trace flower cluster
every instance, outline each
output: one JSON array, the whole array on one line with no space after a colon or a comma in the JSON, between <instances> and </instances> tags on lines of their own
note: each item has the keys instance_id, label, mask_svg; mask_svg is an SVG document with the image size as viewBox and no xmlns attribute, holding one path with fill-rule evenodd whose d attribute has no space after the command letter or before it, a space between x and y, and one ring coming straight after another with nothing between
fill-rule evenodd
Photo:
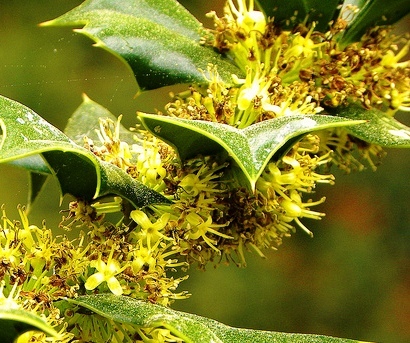
<instances>
[{"instance_id":1,"label":"flower cluster","mask_svg":"<svg viewBox=\"0 0 410 343\"><path fill-rule=\"evenodd\" d=\"M375 107L385 110L390 109L391 116L398 110L409 110L410 93L408 87L410 74L409 61L400 62L408 54L410 43L407 38L392 36L387 27L375 27L366 34L360 42L352 43L346 47L339 45L339 38L343 33L348 23L345 18L350 14L346 13L333 23L327 33L316 32L314 23L307 27L300 23L291 31L282 30L273 20L267 21L261 13L253 9L253 1L249 1L239 0L236 7L232 1L227 2L224 18L218 18L214 12L209 14L215 21L214 40L210 43L220 50L229 53L247 74L247 87L242 90L248 100L255 100L255 96L271 98L270 105L277 105L280 101L272 97L273 93L283 94L283 88L293 87L295 95L300 93L303 104L308 99L318 104L335 107L355 101L368 108ZM345 12L354 11L354 6L346 6ZM283 99L287 100L289 95L285 92Z\"/></svg>"},{"instance_id":2,"label":"flower cluster","mask_svg":"<svg viewBox=\"0 0 410 343\"><path fill-rule=\"evenodd\" d=\"M222 83L215 66L209 66L207 73L208 81L207 89L191 85L190 90L173 96L173 101L166 106L166 115L193 120L204 120L228 124L241 129L261 121L285 116L318 114L325 113L329 109L353 103L369 108L380 109L392 115L398 110L408 110L410 73L409 62L400 62L407 52L410 44L406 39L392 37L386 28L374 28L363 37L362 41L344 47L338 42L347 25L347 19L356 9L347 5L341 18L334 22L326 33L316 32L314 23L307 26L300 23L291 30L287 31L255 9L252 1L230 0L226 3L224 16L220 18L214 11L208 15L214 19L215 27L203 41L229 56L244 73L243 79L233 75L234 86ZM240 265L244 265L243 248L251 248L263 256L262 249L275 247L282 243L282 238L290 235L296 226L311 234L302 222L302 218L321 219L325 214L310 209L323 202L324 198L315 201L307 197L314 192L317 183L334 183L332 174L321 174L334 164L346 171L364 168L363 159L374 169L385 151L379 146L367 143L351 135L343 128L334 128L307 135L280 160L269 163L257 182L255 192L250 192L234 182L229 182L229 167L221 170L223 175L213 188L217 193L203 192L203 198L214 204L211 218L202 215L202 221L221 225L211 244L204 235L198 235L214 250L231 257L236 254ZM182 189L181 194L189 194L191 188L179 178L172 178ZM179 228L188 226L191 215L179 218ZM189 161L182 168L182 172L193 162ZM404 40L404 45L400 50L397 44ZM174 206L181 203L183 199L178 199Z\"/></svg>"},{"instance_id":3,"label":"flower cluster","mask_svg":"<svg viewBox=\"0 0 410 343\"><path fill-rule=\"evenodd\" d=\"M333 163L346 171L365 168L360 160L366 160L373 170L384 153L381 147L364 142L352 136L343 128L329 129L307 135L292 147L282 159L269 163L256 183L256 190L252 191L235 181L230 165L216 156L200 156L181 162L173 149L146 131L140 130L136 143L130 146L120 140L118 122L110 126L102 121L99 137L103 146L94 150L100 158L115 163L134 178L172 200L172 205L151 206L131 212L130 217L134 222L133 233L141 250L154 251L164 245L171 248L181 262L197 262L202 268L209 261L224 257L240 265L245 265L244 250L251 248L263 256L263 249L275 248L298 227L311 234L310 230L302 222L303 218L321 219L325 214L311 209L326 199L313 200L310 195L320 183L334 184L334 176L326 173ZM338 42L346 27L348 18L356 9L347 5L342 16L331 24L327 33L315 32L315 24L298 23L292 30L287 31L255 9L253 1L227 0L224 16L219 18L214 11L208 15L214 19L215 27L202 41L229 56L243 72L244 78L233 75L234 84L227 85L222 81L215 66L209 65L207 72L208 87L192 85L187 91L177 94L165 108L165 115L194 120L203 120L227 124L242 129L261 121L282 117L327 113L327 109L354 103L369 108L382 109L392 115L398 110L408 110L409 94L409 62L400 62L410 46L407 41L400 50L397 46L401 38L391 38L386 28L376 28L368 32L360 42L343 46ZM152 256L146 255L144 261L151 266Z\"/></svg>"},{"instance_id":4,"label":"flower cluster","mask_svg":"<svg viewBox=\"0 0 410 343\"><path fill-rule=\"evenodd\" d=\"M73 308L59 308L57 300L67 298L75 298L80 295L109 292L118 295L122 294L166 305L174 299L187 297L185 292L175 293L177 286L185 277L176 278L168 274L184 264L172 257L179 252L158 234L166 223L167 217L153 225L142 211L136 211L132 216L137 218L146 231L144 240L140 234L131 233L124 225L115 226L101 220L95 221L96 215L92 215L86 220L83 211L80 216L78 208L88 208L82 202L76 202L77 205L71 204L71 219L81 221L89 227L88 235L80 232L78 238L71 240L64 236L54 236L52 231L44 225L40 228L34 225L30 225L24 208L19 207L20 220L12 221L7 217L3 207L0 228L0 308L25 310L40 315L51 326L55 328L58 334L55 338L48 337L46 341L68 342L75 338L84 341L96 341L98 336L104 336L99 316L78 314ZM164 336L163 342L173 339L171 334L156 330L140 328L122 328L120 323L110 324L112 328L105 332L106 341L125 341L117 338L125 332L136 337L140 336L142 341L159 334ZM46 334L30 332L19 337L18 343L32 342L35 336L38 343L46 340Z\"/></svg>"}]
</instances>

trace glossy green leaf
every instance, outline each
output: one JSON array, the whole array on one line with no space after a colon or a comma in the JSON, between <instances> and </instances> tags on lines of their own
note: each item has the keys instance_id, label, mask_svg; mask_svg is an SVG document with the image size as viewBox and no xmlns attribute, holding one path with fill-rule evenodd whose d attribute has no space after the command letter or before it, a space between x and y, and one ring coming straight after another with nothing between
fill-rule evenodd
<instances>
[{"instance_id":1,"label":"glossy green leaf","mask_svg":"<svg viewBox=\"0 0 410 343\"><path fill-rule=\"evenodd\" d=\"M307 133L331 127L353 125L363 121L352 121L331 116L319 115L295 115L259 122L243 129L238 129L225 124L205 121L184 119L140 113L139 117L147 130L159 137L176 148L182 161L197 155L222 154L228 155L242 171L252 189L254 189L256 182L269 160L280 158L285 152L284 147L291 148L286 144L290 141L293 143L301 138Z\"/></svg>"},{"instance_id":2,"label":"glossy green leaf","mask_svg":"<svg viewBox=\"0 0 410 343\"><path fill-rule=\"evenodd\" d=\"M33 172L29 172L29 182L28 201L27 212L29 213L35 201L41 193L42 190L46 182L49 178L50 174L42 174Z\"/></svg>"},{"instance_id":3,"label":"glossy green leaf","mask_svg":"<svg viewBox=\"0 0 410 343\"><path fill-rule=\"evenodd\" d=\"M366 123L355 126L349 127L348 130L350 133L366 142L379 145L383 147L392 148L410 148L410 128L399 122L397 120L381 111L376 109L367 110L358 105L351 105L345 108L339 107L334 113L338 116L355 120L366 120Z\"/></svg>"},{"instance_id":4,"label":"glossy green leaf","mask_svg":"<svg viewBox=\"0 0 410 343\"><path fill-rule=\"evenodd\" d=\"M54 329L41 318L33 313L20 309L13 309L9 307L0 306L0 342L5 343L13 343L19 336L28 331L41 331L48 335L56 338L57 334Z\"/></svg>"},{"instance_id":5,"label":"glossy green leaf","mask_svg":"<svg viewBox=\"0 0 410 343\"><path fill-rule=\"evenodd\" d=\"M392 25L410 12L410 0L396 0L392 1L378 0L292 0L285 2L282 0L256 0L259 6L267 16L274 17L276 22L286 29L290 29L299 23L304 22L308 17L308 22L317 22L315 29L322 32L326 32L329 28L329 22L336 19L341 15L343 16L343 10L346 5L354 5L360 10L352 17L352 13L349 11L349 24L339 42L344 46L354 42L359 41L369 28L379 25Z\"/></svg>"},{"instance_id":6,"label":"glossy green leaf","mask_svg":"<svg viewBox=\"0 0 410 343\"><path fill-rule=\"evenodd\" d=\"M182 339L187 343L243 343L247 342L258 343L284 343L288 342L313 343L352 343L358 341L346 339L342 339L319 335L284 333L235 328L225 325L214 320L183 312L173 310L169 308L144 301L122 296L117 296L110 294L100 294L98 295L81 296L75 299L66 300L71 303L82 306L102 316L110 319L116 322L124 323L148 328L159 327L163 327L171 331L172 334Z\"/></svg>"},{"instance_id":7,"label":"glossy green leaf","mask_svg":"<svg viewBox=\"0 0 410 343\"><path fill-rule=\"evenodd\" d=\"M166 198L133 179L122 170L110 164L101 161L92 153L76 144L63 133L28 108L21 104L0 96L0 162L11 162L19 160L19 165L32 172L43 173L46 165L59 182L62 195L69 194L77 197L91 200L109 194L116 194L124 197L136 207L142 207L155 203L165 203L169 202ZM46 163L42 164L38 158L32 157L40 154Z\"/></svg>"},{"instance_id":8,"label":"glossy green leaf","mask_svg":"<svg viewBox=\"0 0 410 343\"><path fill-rule=\"evenodd\" d=\"M41 192L46 182L51 175L51 171L42 158L38 155L33 155L27 157L9 162L9 164L19 167L23 168L29 171L29 188L27 205L27 211L30 212L33 204Z\"/></svg>"},{"instance_id":9,"label":"glossy green leaf","mask_svg":"<svg viewBox=\"0 0 410 343\"><path fill-rule=\"evenodd\" d=\"M283 27L287 29L291 29L297 24L305 21L308 15L309 22L317 22L315 29L322 32L328 31L329 26L329 22L337 18L340 11L339 4L343 3L343 0L291 0L287 1L279 0L255 0L266 16L274 17L275 23L279 23ZM294 18L294 21L289 19Z\"/></svg>"},{"instance_id":10,"label":"glossy green leaf","mask_svg":"<svg viewBox=\"0 0 410 343\"><path fill-rule=\"evenodd\" d=\"M381 0L347 0L346 3L352 4L358 7L359 11L350 22L340 42L343 46L353 42L359 41L369 28L380 25L392 25L410 12L410 0L395 0L391 1Z\"/></svg>"},{"instance_id":11,"label":"glossy green leaf","mask_svg":"<svg viewBox=\"0 0 410 343\"><path fill-rule=\"evenodd\" d=\"M210 63L218 66L218 71L222 79L229 84L233 73L240 76L240 70L229 61L211 48L199 44L201 36L206 35L201 23L175 0L87 0L83 4L54 20L45 23L42 25L75 26L84 26L79 32L88 36L95 41L96 45L109 51L125 62L132 70L141 89L146 90L181 83L206 83L204 76L200 69L207 73L207 67Z\"/></svg>"},{"instance_id":12,"label":"glossy green leaf","mask_svg":"<svg viewBox=\"0 0 410 343\"><path fill-rule=\"evenodd\" d=\"M90 99L89 97L84 94L82 103L75 111L68 121L66 128L64 129L64 133L77 144L81 146L84 142L84 135L95 142L99 142L99 138L95 130L100 130L100 118L109 119L116 123L117 119L108 109ZM133 137L137 134L127 130L123 125L119 124L119 134L120 140L134 145L136 142Z\"/></svg>"}]
</instances>

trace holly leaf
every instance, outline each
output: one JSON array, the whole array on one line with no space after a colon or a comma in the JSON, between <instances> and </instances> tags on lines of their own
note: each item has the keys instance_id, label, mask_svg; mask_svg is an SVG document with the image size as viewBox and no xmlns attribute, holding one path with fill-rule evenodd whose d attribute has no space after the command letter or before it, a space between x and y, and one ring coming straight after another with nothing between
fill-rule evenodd
<instances>
[{"instance_id":1,"label":"holly leaf","mask_svg":"<svg viewBox=\"0 0 410 343\"><path fill-rule=\"evenodd\" d=\"M10 161L9 164L19 167L23 168L29 171L29 187L27 211L29 213L35 201L38 197L42 190L46 182L51 175L51 171L42 158L38 155L34 155L16 160ZM0 130L0 136L2 131Z\"/></svg>"},{"instance_id":2,"label":"holly leaf","mask_svg":"<svg viewBox=\"0 0 410 343\"><path fill-rule=\"evenodd\" d=\"M365 120L365 123L347 128L350 133L355 136L366 142L379 145L383 147L392 148L410 148L410 128L398 121L394 118L377 109L372 109L368 110L358 105L352 105L345 107L339 107L333 111L336 116L356 120Z\"/></svg>"},{"instance_id":3,"label":"holly leaf","mask_svg":"<svg viewBox=\"0 0 410 343\"><path fill-rule=\"evenodd\" d=\"M246 329L234 328L223 324L214 320L192 314L176 311L166 307L124 296L117 296L110 294L99 294L93 295L81 296L75 299L67 299L65 302L81 306L115 322L131 325L142 328L163 328L167 329L174 335L187 343L207 343L211 342L220 343L243 343L247 342L260 343L270 342L275 343L299 342L304 343L352 343L359 342L355 340L335 338L319 335L286 333L274 332Z\"/></svg>"},{"instance_id":4,"label":"holly leaf","mask_svg":"<svg viewBox=\"0 0 410 343\"><path fill-rule=\"evenodd\" d=\"M41 193L42 189L43 189L45 184L49 178L50 174L44 174L32 172L29 172L29 182L28 201L27 212L28 214L31 210L35 201ZM42 162L44 163L43 159ZM40 156L35 156L38 157Z\"/></svg>"},{"instance_id":5,"label":"holly leaf","mask_svg":"<svg viewBox=\"0 0 410 343\"><path fill-rule=\"evenodd\" d=\"M317 22L315 29L322 32L326 32L329 27L329 22L336 19L339 15L340 9L338 6L344 2L343 0L292 0L285 3L281 0L255 0L267 17L274 17L275 23L279 24L286 29L292 29L296 24L304 22L308 18L309 22Z\"/></svg>"},{"instance_id":6,"label":"holly leaf","mask_svg":"<svg viewBox=\"0 0 410 343\"><path fill-rule=\"evenodd\" d=\"M42 331L47 335L52 337L56 337L58 336L57 332L39 316L33 313L20 309L14 309L7 306L0 306L0 341L4 343L11 343L15 342L18 337L24 333L28 331Z\"/></svg>"},{"instance_id":7,"label":"holly leaf","mask_svg":"<svg viewBox=\"0 0 410 343\"><path fill-rule=\"evenodd\" d=\"M209 64L217 65L220 78L229 85L232 81L231 74L243 75L239 69L229 60L209 47L200 44L201 37L207 35L201 23L175 0L88 0L84 3L56 19L43 23L42 26L85 26L75 31L89 37L96 42L96 46L101 47L112 53L128 65L134 74L141 90L148 90L181 83L192 83L201 84L206 83L207 68Z\"/></svg>"},{"instance_id":8,"label":"holly leaf","mask_svg":"<svg viewBox=\"0 0 410 343\"><path fill-rule=\"evenodd\" d=\"M402 18L410 12L410 0L396 0L392 1L378 0L350 0L344 2L356 6L359 10L350 22L340 41L343 47L354 42L359 41L369 28L384 25L392 25Z\"/></svg>"},{"instance_id":9,"label":"holly leaf","mask_svg":"<svg viewBox=\"0 0 410 343\"><path fill-rule=\"evenodd\" d=\"M24 105L4 97L0 97L0 163L19 161L18 165L34 173L44 174L46 169L58 179L62 196L68 194L88 200L92 200L105 195L114 194L122 196L128 200L136 207L142 207L156 203L170 203L163 196L135 180L118 167L102 161L89 151L75 143L67 136ZM42 160L37 157L37 154L41 156Z\"/></svg>"},{"instance_id":10,"label":"holly leaf","mask_svg":"<svg viewBox=\"0 0 410 343\"><path fill-rule=\"evenodd\" d=\"M96 131L100 129L100 118L107 119L117 123L117 118L106 108L90 99L86 94L83 94L83 101L79 107L75 111L69 119L64 131L64 133L78 145L83 145L85 136L95 142L99 142L99 137ZM120 140L128 143L129 144L135 144L134 136L137 134L128 130L123 125L119 124L119 136Z\"/></svg>"},{"instance_id":11,"label":"holly leaf","mask_svg":"<svg viewBox=\"0 0 410 343\"><path fill-rule=\"evenodd\" d=\"M199 120L190 120L143 113L139 113L139 118L146 129L166 142L175 147L181 160L186 160L200 154L204 155L219 154L232 160L242 171L252 190L254 190L256 182L266 166L271 159L279 159L290 148L289 141L293 144L302 138L307 133L332 127L354 125L364 122L324 115L292 115L264 121L254 124L243 129L238 129L228 125L219 123Z\"/></svg>"},{"instance_id":12,"label":"holly leaf","mask_svg":"<svg viewBox=\"0 0 410 343\"><path fill-rule=\"evenodd\" d=\"M340 17L348 20L348 26L341 36L339 42L343 46L359 41L369 28L382 25L392 25L410 12L410 0L397 0L393 1L377 0L296 0L288 1L285 6L283 0L255 0L266 16L274 17L275 22L280 24L284 29L291 29L299 23L312 22L316 23L315 30L325 32L329 30L329 23ZM355 5L358 10L355 14L348 10L348 19L343 16L346 5Z\"/></svg>"}]
</instances>

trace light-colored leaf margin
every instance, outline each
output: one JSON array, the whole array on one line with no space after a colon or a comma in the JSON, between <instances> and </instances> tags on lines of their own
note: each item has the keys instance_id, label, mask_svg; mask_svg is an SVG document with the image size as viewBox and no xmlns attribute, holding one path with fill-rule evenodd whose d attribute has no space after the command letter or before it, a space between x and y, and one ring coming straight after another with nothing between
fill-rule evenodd
<instances>
[{"instance_id":1,"label":"light-colored leaf margin","mask_svg":"<svg viewBox=\"0 0 410 343\"><path fill-rule=\"evenodd\" d=\"M134 206L140 208L156 203L169 203L169 200L146 186L135 180L121 169L109 163L99 160L96 156L86 149L77 145L63 133L50 124L29 108L13 100L0 96L0 120L1 126L0 137L0 163L6 163L20 160L19 165L32 172L38 172L37 168L45 169L39 158L31 158L36 155L40 155L51 172L58 179L62 196L66 194L70 194L76 197L91 200L105 195L116 194L124 197Z\"/></svg>"},{"instance_id":2,"label":"light-colored leaf margin","mask_svg":"<svg viewBox=\"0 0 410 343\"><path fill-rule=\"evenodd\" d=\"M146 129L172 146L178 151L179 156L182 161L200 155L224 154L234 161L244 174L252 190L255 189L256 182L266 166L271 159L279 159L286 152L282 149L290 140L294 143L308 133L328 128L353 125L364 123L363 120L356 121L344 118L324 115L291 115L260 122L243 129L238 129L228 125L219 123L199 120L192 120L142 113L138 113L139 118Z\"/></svg>"},{"instance_id":3,"label":"light-colored leaf margin","mask_svg":"<svg viewBox=\"0 0 410 343\"><path fill-rule=\"evenodd\" d=\"M103 48L113 54L126 64L134 74L141 90L148 90L181 83L188 83L205 84L210 77L207 71L209 63L217 66L219 75L226 84L232 84L232 73L242 77L242 72L231 61L209 47L200 44L201 37L207 34L200 22L175 0L130 0L122 1L89 0L56 19L45 22L41 26L84 26L76 31L87 36L96 42L96 46Z\"/></svg>"},{"instance_id":4,"label":"light-colored leaf margin","mask_svg":"<svg viewBox=\"0 0 410 343\"><path fill-rule=\"evenodd\" d=\"M376 144L388 148L410 148L410 128L396 120L396 119L377 109L366 109L359 105L352 104L346 107L339 107L333 110L334 114L341 117L356 120L365 120L365 123L347 128L348 131L353 135L368 143Z\"/></svg>"},{"instance_id":5,"label":"light-colored leaf margin","mask_svg":"<svg viewBox=\"0 0 410 343\"><path fill-rule=\"evenodd\" d=\"M0 341L3 343L12 343L16 340L18 336L28 331L42 331L47 335L53 337L57 337L57 332L39 316L33 313L20 309L15 309L8 307L0 306Z\"/></svg>"},{"instance_id":6,"label":"light-colored leaf margin","mask_svg":"<svg viewBox=\"0 0 410 343\"><path fill-rule=\"evenodd\" d=\"M169 330L175 335L188 343L246 343L250 342L255 343L288 343L293 342L308 343L356 343L359 341L353 340L336 338L322 335L285 333L235 328L223 324L214 320L196 315L173 310L164 306L153 304L149 302L124 296L116 296L112 294L99 294L93 295L81 296L75 299L66 299L67 302L84 307L104 317L112 320L116 322L124 323L146 328L159 327L163 327Z\"/></svg>"},{"instance_id":7,"label":"light-colored leaf margin","mask_svg":"<svg viewBox=\"0 0 410 343\"><path fill-rule=\"evenodd\" d=\"M74 112L68 120L67 124L64 130L64 134L66 135L77 144L81 146L84 142L84 136L85 136L95 142L99 142L99 137L96 131L100 131L100 119L104 119L105 121L110 120L115 123L117 123L118 118L114 115L106 108L91 99L84 93L82 97L82 102L78 108ZM137 132L132 132L126 129L121 123L118 124L119 139L123 142L130 144L128 145L136 144L136 141L133 136L137 136Z\"/></svg>"}]
</instances>

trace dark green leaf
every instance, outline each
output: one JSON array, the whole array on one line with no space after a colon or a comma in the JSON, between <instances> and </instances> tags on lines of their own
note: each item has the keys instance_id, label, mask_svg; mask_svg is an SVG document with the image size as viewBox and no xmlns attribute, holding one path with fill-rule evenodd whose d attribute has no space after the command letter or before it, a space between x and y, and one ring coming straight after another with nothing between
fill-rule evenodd
<instances>
[{"instance_id":1,"label":"dark green leaf","mask_svg":"<svg viewBox=\"0 0 410 343\"><path fill-rule=\"evenodd\" d=\"M396 0L392 1L380 0L292 0L285 2L282 0L256 0L262 10L267 16L274 17L276 22L286 29L290 29L299 23L305 22L306 17L308 22L317 22L315 29L322 32L326 32L329 28L329 22L336 19L341 14L343 15L343 8L348 4L356 6L360 10L352 17L352 13L349 12L349 25L340 40L340 43L345 46L353 42L359 41L369 28L380 25L392 25L410 12L410 0Z\"/></svg>"},{"instance_id":2,"label":"dark green leaf","mask_svg":"<svg viewBox=\"0 0 410 343\"><path fill-rule=\"evenodd\" d=\"M75 299L66 300L72 303L82 306L104 317L114 321L148 328L159 327L163 327L169 330L175 335L188 343L216 342L223 343L243 343L247 342L258 343L284 343L288 342L313 343L352 343L358 341L346 339L342 339L318 335L283 333L234 328L210 319L187 313L176 311L169 308L144 301L122 296L117 296L110 294L100 294L98 295L81 296Z\"/></svg>"},{"instance_id":3,"label":"dark green leaf","mask_svg":"<svg viewBox=\"0 0 410 343\"><path fill-rule=\"evenodd\" d=\"M14 309L7 307L2 306L0 309L0 341L3 343L12 343L22 334L28 331L41 331L48 335L56 338L57 334L53 328L48 324L40 317L30 312L20 309Z\"/></svg>"},{"instance_id":4,"label":"dark green leaf","mask_svg":"<svg viewBox=\"0 0 410 343\"><path fill-rule=\"evenodd\" d=\"M260 122L243 129L238 129L231 126L219 123L195 120L191 120L140 113L139 116L145 128L176 148L182 161L200 154L205 155L222 153L228 155L239 167L246 177L252 189L254 189L256 181L269 161L270 160L280 158L285 152L283 148L289 141L293 143L301 138L306 134L314 131L332 127L352 125L360 123L331 116L319 115L293 115Z\"/></svg>"},{"instance_id":5,"label":"dark green leaf","mask_svg":"<svg viewBox=\"0 0 410 343\"><path fill-rule=\"evenodd\" d=\"M52 173L51 171L42 158L38 155L33 155L21 159L10 161L9 164L25 169L29 171L29 189L27 207L27 211L29 212L34 202L37 198L41 191L45 183L49 177Z\"/></svg>"},{"instance_id":6,"label":"dark green leaf","mask_svg":"<svg viewBox=\"0 0 410 343\"><path fill-rule=\"evenodd\" d=\"M29 172L29 187L28 200L28 204L27 211L30 212L32 206L35 201L41 192L45 184L49 177L49 174L42 174L31 172Z\"/></svg>"},{"instance_id":7,"label":"dark green leaf","mask_svg":"<svg viewBox=\"0 0 410 343\"><path fill-rule=\"evenodd\" d=\"M144 207L151 204L166 203L171 203L166 198L141 183L136 181L121 169L113 165L106 162L100 162L101 174L101 179L100 196L114 193L122 196L130 201L135 207Z\"/></svg>"},{"instance_id":8,"label":"dark green leaf","mask_svg":"<svg viewBox=\"0 0 410 343\"><path fill-rule=\"evenodd\" d=\"M274 17L275 23L279 23L283 27L287 29L291 29L297 24L305 21L308 15L308 22L317 22L315 29L322 32L326 32L329 27L329 22L337 18L340 11L339 4L343 3L343 0L292 0L288 1L278 0L256 0L263 12L270 17ZM294 21L290 19L294 17Z\"/></svg>"},{"instance_id":9,"label":"dark green leaf","mask_svg":"<svg viewBox=\"0 0 410 343\"><path fill-rule=\"evenodd\" d=\"M66 128L64 129L64 133L77 144L81 146L84 142L83 138L85 136L91 139L95 142L99 142L99 138L95 130L100 130L100 125L99 118L109 119L116 123L117 119L108 109L95 102L85 95L83 95L83 103L80 105L69 119ZM133 138L135 134L126 129L124 126L120 125L119 130L119 137L121 140L130 144L135 144L136 142Z\"/></svg>"},{"instance_id":10,"label":"dark green leaf","mask_svg":"<svg viewBox=\"0 0 410 343\"><path fill-rule=\"evenodd\" d=\"M337 116L357 120L366 120L366 123L355 126L349 127L348 131L357 137L367 142L390 148L410 148L410 128L402 124L392 117L387 115L383 112L376 109L368 110L358 105L351 105L347 107L339 107L334 111Z\"/></svg>"},{"instance_id":11,"label":"dark green leaf","mask_svg":"<svg viewBox=\"0 0 410 343\"><path fill-rule=\"evenodd\" d=\"M83 4L54 20L44 23L43 25L73 26L85 25L83 29L77 31L86 35L97 42L96 45L104 48L111 52L129 65L133 72L141 89L153 89L168 85L183 83L207 83L200 69L206 73L208 64L217 65L219 74L225 82L230 83L232 74L241 74L238 68L211 48L203 46L198 42L205 33L201 24L175 0L119 0L115 1L99 0L87 0Z\"/></svg>"},{"instance_id":12,"label":"dark green leaf","mask_svg":"<svg viewBox=\"0 0 410 343\"><path fill-rule=\"evenodd\" d=\"M26 169L27 170L32 171L36 173L47 175L51 175L51 171L42 158L38 155L31 155L33 156L29 156L16 160L10 161L9 164Z\"/></svg>"},{"instance_id":13,"label":"dark green leaf","mask_svg":"<svg viewBox=\"0 0 410 343\"><path fill-rule=\"evenodd\" d=\"M357 14L349 24L348 27L341 40L341 44L345 46L353 42L359 41L369 28L380 25L392 25L410 12L410 0L395 0L391 1L381 0L351 0L346 2L350 3L360 8Z\"/></svg>"},{"instance_id":14,"label":"dark green leaf","mask_svg":"<svg viewBox=\"0 0 410 343\"><path fill-rule=\"evenodd\" d=\"M168 203L169 201L161 195L133 179L121 169L100 160L92 153L76 144L60 131L47 122L27 107L4 97L0 97L0 162L8 162L20 160L20 165L32 172L44 173L45 167L37 158L28 158L41 154L49 169L57 177L63 195L68 193L77 197L91 200L107 194L116 194L124 197L136 207L143 207L155 203Z\"/></svg>"},{"instance_id":15,"label":"dark green leaf","mask_svg":"<svg viewBox=\"0 0 410 343\"><path fill-rule=\"evenodd\" d=\"M53 175L58 179L62 195L70 194L78 198L83 198L89 200L96 198L100 196L101 178L101 174L100 161L95 157L90 155L87 150L78 149L79 147L64 145L55 140L52 144L47 146L42 149L41 154L52 171ZM38 145L34 144L31 147L35 153L35 150Z\"/></svg>"}]
</instances>

